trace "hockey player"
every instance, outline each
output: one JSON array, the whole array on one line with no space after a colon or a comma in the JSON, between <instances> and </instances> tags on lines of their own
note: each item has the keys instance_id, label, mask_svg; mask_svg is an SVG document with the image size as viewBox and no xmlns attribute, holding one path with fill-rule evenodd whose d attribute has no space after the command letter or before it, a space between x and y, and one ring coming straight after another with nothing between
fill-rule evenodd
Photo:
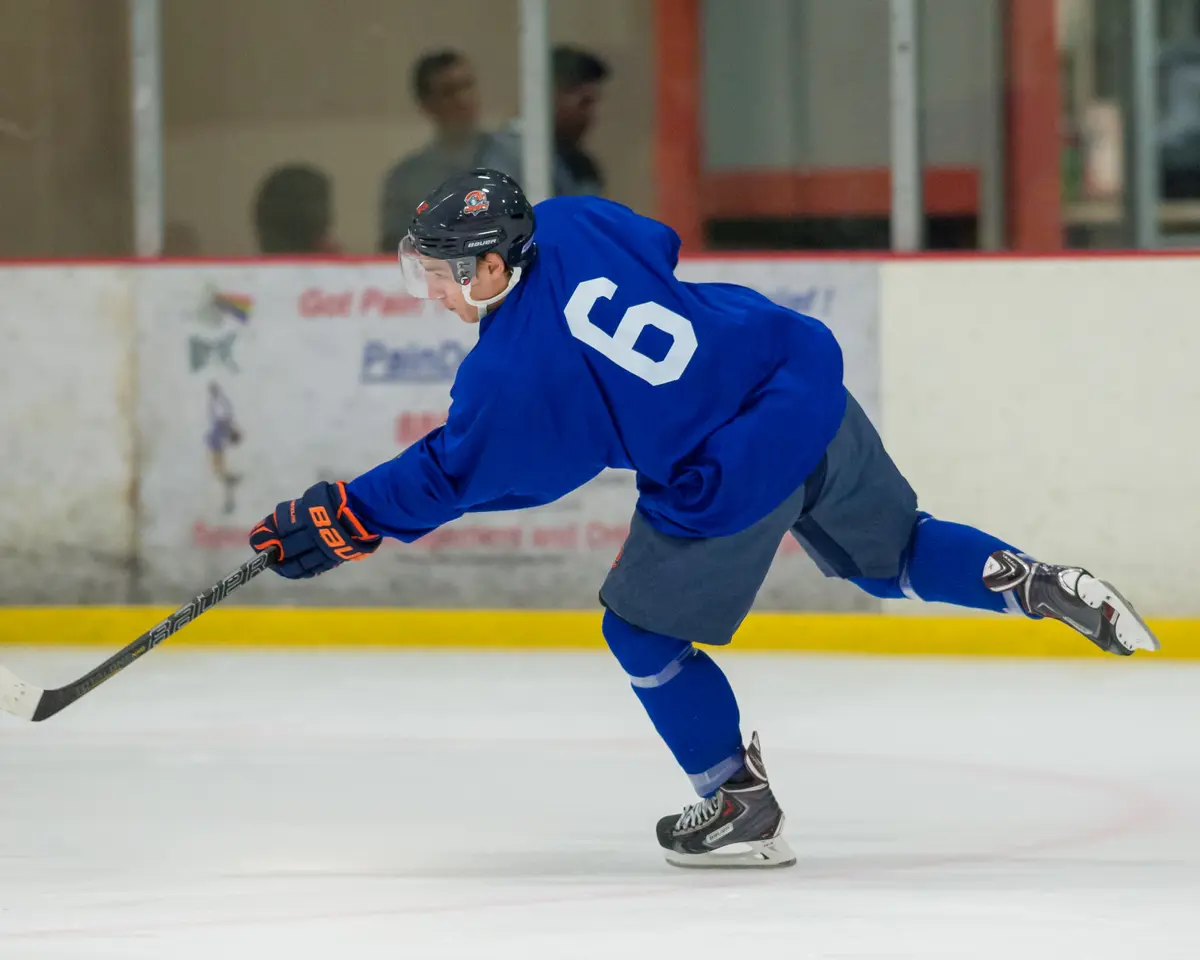
<instances>
[{"instance_id":1,"label":"hockey player","mask_svg":"<svg viewBox=\"0 0 1200 960\"><path fill-rule=\"evenodd\" d=\"M1110 654L1158 649L1158 642L1117 589L1080 568L1044 564L989 534L919 512L915 493L889 457L871 423L844 386L841 350L827 327L740 286L682 283L674 277L680 241L671 229L615 203L591 197L558 198L531 207L515 181L495 171L477 170L448 181L420 204L399 253L406 285L412 294L440 301L466 323L480 323L480 339L457 371L448 421L401 454L348 483L317 483L295 500L282 502L250 534L253 548L281 550L273 569L288 579L310 577L374 552L386 535L409 543L468 512L518 509L553 502L609 468L635 470L639 494L627 541L601 587L604 637L657 730L702 799L657 823L657 836L668 860L679 865L788 865L796 861L782 836L783 814L769 786L756 733L744 748L735 696L719 666L697 646L727 644L750 608L783 536L790 532L827 576L845 578L876 597L920 599L1065 622Z\"/></svg>"}]
</instances>

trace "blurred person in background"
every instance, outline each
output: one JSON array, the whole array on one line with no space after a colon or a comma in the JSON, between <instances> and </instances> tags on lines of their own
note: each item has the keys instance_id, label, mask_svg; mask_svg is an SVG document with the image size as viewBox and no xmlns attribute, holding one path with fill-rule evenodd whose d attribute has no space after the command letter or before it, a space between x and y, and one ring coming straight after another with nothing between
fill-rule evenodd
<instances>
[{"instance_id":1,"label":"blurred person in background","mask_svg":"<svg viewBox=\"0 0 1200 960\"><path fill-rule=\"evenodd\" d=\"M479 101L477 83L472 65L463 54L454 50L443 50L422 56L413 67L412 88L416 102L435 127L435 138L425 146L401 159L386 176L383 187L381 210L381 252L395 253L406 232L416 207L432 189L447 179L478 166L488 135L479 129Z\"/></svg>"},{"instance_id":2,"label":"blurred person in background","mask_svg":"<svg viewBox=\"0 0 1200 960\"><path fill-rule=\"evenodd\" d=\"M583 138L594 124L604 82L611 74L608 65L595 55L577 48L561 45L552 51L552 70L554 86L553 114L555 153L552 175L552 195L602 195L604 187L602 174L596 162L582 147ZM522 177L523 147L519 121L515 120L491 138L481 165L501 171L519 181Z\"/></svg>"},{"instance_id":3,"label":"blurred person in background","mask_svg":"<svg viewBox=\"0 0 1200 960\"><path fill-rule=\"evenodd\" d=\"M254 222L259 250L264 254L287 254L310 255L340 253L340 247L332 238L332 188L329 176L315 167L303 164L287 164L275 168L260 183L254 205Z\"/></svg>"}]
</instances>

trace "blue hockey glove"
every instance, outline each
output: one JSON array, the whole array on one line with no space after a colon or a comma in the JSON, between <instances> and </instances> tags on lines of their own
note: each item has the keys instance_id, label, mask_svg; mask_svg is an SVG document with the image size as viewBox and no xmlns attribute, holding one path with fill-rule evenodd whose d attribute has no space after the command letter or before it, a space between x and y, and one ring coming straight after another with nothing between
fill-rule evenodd
<instances>
[{"instance_id":1,"label":"blue hockey glove","mask_svg":"<svg viewBox=\"0 0 1200 960\"><path fill-rule=\"evenodd\" d=\"M345 484L340 481L336 483L320 482L309 488L301 498L282 502L250 532L249 543L256 552L275 549L281 554L270 567L287 579L309 578L332 569L344 562L360 560L374 552L381 543L381 535L369 533L348 506Z\"/></svg>"}]
</instances>

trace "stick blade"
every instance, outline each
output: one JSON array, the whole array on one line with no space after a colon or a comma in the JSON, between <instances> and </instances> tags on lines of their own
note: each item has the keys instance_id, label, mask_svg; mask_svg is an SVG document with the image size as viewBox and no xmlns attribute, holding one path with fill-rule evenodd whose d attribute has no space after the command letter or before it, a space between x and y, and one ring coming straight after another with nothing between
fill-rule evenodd
<instances>
[{"instance_id":1,"label":"stick blade","mask_svg":"<svg viewBox=\"0 0 1200 960\"><path fill-rule=\"evenodd\" d=\"M45 691L23 681L6 668L0 666L0 709L6 712L26 720L32 721Z\"/></svg>"}]
</instances>

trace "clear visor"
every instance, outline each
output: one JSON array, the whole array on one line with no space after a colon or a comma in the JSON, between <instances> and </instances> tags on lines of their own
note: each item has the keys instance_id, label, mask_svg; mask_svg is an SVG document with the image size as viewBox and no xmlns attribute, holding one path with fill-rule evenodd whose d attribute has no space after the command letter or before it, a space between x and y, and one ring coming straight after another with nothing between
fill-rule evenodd
<instances>
[{"instance_id":1,"label":"clear visor","mask_svg":"<svg viewBox=\"0 0 1200 960\"><path fill-rule=\"evenodd\" d=\"M454 289L469 288L476 276L476 258L472 256L447 260L441 260L421 255L410 235L401 242L398 255L407 292L417 299L442 300Z\"/></svg>"}]
</instances>

